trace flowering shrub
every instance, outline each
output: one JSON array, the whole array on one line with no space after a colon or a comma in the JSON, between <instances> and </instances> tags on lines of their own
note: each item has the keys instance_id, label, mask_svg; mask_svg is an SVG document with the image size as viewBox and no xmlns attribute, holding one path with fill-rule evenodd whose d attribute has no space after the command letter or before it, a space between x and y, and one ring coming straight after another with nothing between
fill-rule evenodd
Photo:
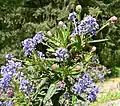
<instances>
[{"instance_id":1,"label":"flowering shrub","mask_svg":"<svg viewBox=\"0 0 120 106\"><path fill-rule=\"evenodd\" d=\"M93 40L93 36L97 36L97 33L110 23L109 21L103 26L98 30L99 26L96 20L93 16L89 15L82 20L81 20L76 17L80 17L80 13L72 12L74 13L70 13L68 19L71 21L65 25L63 22L60 27L56 28L56 33L52 36L47 36L41 32L36 33L34 37L25 39L22 43L23 50L26 57L22 60L18 59L12 54L8 54L6 57L7 62L6 65L1 67L0 91L1 92L0 105L7 105L11 106L15 105L26 106L44 106L48 104L53 106L66 105L70 106L71 105L80 104L94 102L96 99L98 91L99 93L99 88L95 84L98 80L103 81L104 75L108 73L107 69L99 63L99 59L97 57L94 52L97 48L95 46L91 47L91 43L95 44L94 43L106 41L108 39ZM41 44L44 48L37 50ZM46 47L46 49L43 53L43 51Z\"/></svg>"}]
</instances>

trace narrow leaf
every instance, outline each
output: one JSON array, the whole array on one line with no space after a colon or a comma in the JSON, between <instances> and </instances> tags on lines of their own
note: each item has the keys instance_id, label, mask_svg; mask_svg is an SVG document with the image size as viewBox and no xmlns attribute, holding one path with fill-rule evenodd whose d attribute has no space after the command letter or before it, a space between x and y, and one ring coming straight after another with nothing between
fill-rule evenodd
<instances>
[{"instance_id":1,"label":"narrow leaf","mask_svg":"<svg viewBox=\"0 0 120 106\"><path fill-rule=\"evenodd\" d=\"M98 40L89 41L86 43L96 43L108 41L108 39L102 39Z\"/></svg>"},{"instance_id":2,"label":"narrow leaf","mask_svg":"<svg viewBox=\"0 0 120 106\"><path fill-rule=\"evenodd\" d=\"M43 102L46 103L56 92L56 85L55 84L51 84L44 99Z\"/></svg>"}]
</instances>

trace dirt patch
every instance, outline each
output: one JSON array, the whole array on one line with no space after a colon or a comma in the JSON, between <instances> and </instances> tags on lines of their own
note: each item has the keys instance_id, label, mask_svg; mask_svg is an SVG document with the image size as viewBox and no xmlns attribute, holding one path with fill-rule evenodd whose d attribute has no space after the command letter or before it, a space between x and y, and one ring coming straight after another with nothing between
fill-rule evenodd
<instances>
[{"instance_id":1,"label":"dirt patch","mask_svg":"<svg viewBox=\"0 0 120 106\"><path fill-rule=\"evenodd\" d=\"M120 106L120 99L118 100L111 101L103 104L97 105L100 106Z\"/></svg>"},{"instance_id":2,"label":"dirt patch","mask_svg":"<svg viewBox=\"0 0 120 106\"><path fill-rule=\"evenodd\" d=\"M98 84L99 87L100 85L100 89L98 97L102 97L106 94L110 92L110 93L114 93L119 91L120 89L120 78L113 78L115 79L111 79L107 81L106 81L103 83Z\"/></svg>"}]
</instances>

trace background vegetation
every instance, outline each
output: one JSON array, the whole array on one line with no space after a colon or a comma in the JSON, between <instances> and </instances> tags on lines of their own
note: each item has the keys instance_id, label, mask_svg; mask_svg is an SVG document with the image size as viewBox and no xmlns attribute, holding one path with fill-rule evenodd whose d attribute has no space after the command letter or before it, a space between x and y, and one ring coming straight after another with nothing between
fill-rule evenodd
<instances>
[{"instance_id":1,"label":"background vegetation","mask_svg":"<svg viewBox=\"0 0 120 106\"><path fill-rule=\"evenodd\" d=\"M42 30L43 31L47 31L52 30L50 31L54 32L54 28L58 23L61 20L67 22L67 19L69 12L73 11L76 5L78 4L82 5L83 11L82 15L85 12L89 12L89 11L96 14L96 10L98 14L98 12L100 12L99 19L99 23L102 21L108 20L110 17L114 15L118 17L120 16L120 0L100 0L102 1L96 0L85 0L0 0L0 51L0 64L4 63L3 59L6 54L10 52L12 52L18 56L22 56L22 52L19 46L21 45L20 42L24 39L32 36L37 32ZM101 32L99 34L98 38L107 38L110 40L109 41L103 44L97 44L97 53L99 56L101 63L114 70L116 69L115 66L119 67L120 59L120 29L119 31L120 27L119 21L118 23L108 30L108 28L106 28Z\"/></svg>"}]
</instances>

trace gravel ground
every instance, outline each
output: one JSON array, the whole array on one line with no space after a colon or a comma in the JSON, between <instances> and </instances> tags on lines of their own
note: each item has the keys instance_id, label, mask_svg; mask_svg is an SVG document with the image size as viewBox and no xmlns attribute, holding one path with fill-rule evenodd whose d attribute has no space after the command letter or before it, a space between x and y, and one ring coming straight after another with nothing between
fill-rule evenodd
<instances>
[{"instance_id":1,"label":"gravel ground","mask_svg":"<svg viewBox=\"0 0 120 106\"><path fill-rule=\"evenodd\" d=\"M118 100L111 101L100 105L98 106L120 106L120 99Z\"/></svg>"}]
</instances>

